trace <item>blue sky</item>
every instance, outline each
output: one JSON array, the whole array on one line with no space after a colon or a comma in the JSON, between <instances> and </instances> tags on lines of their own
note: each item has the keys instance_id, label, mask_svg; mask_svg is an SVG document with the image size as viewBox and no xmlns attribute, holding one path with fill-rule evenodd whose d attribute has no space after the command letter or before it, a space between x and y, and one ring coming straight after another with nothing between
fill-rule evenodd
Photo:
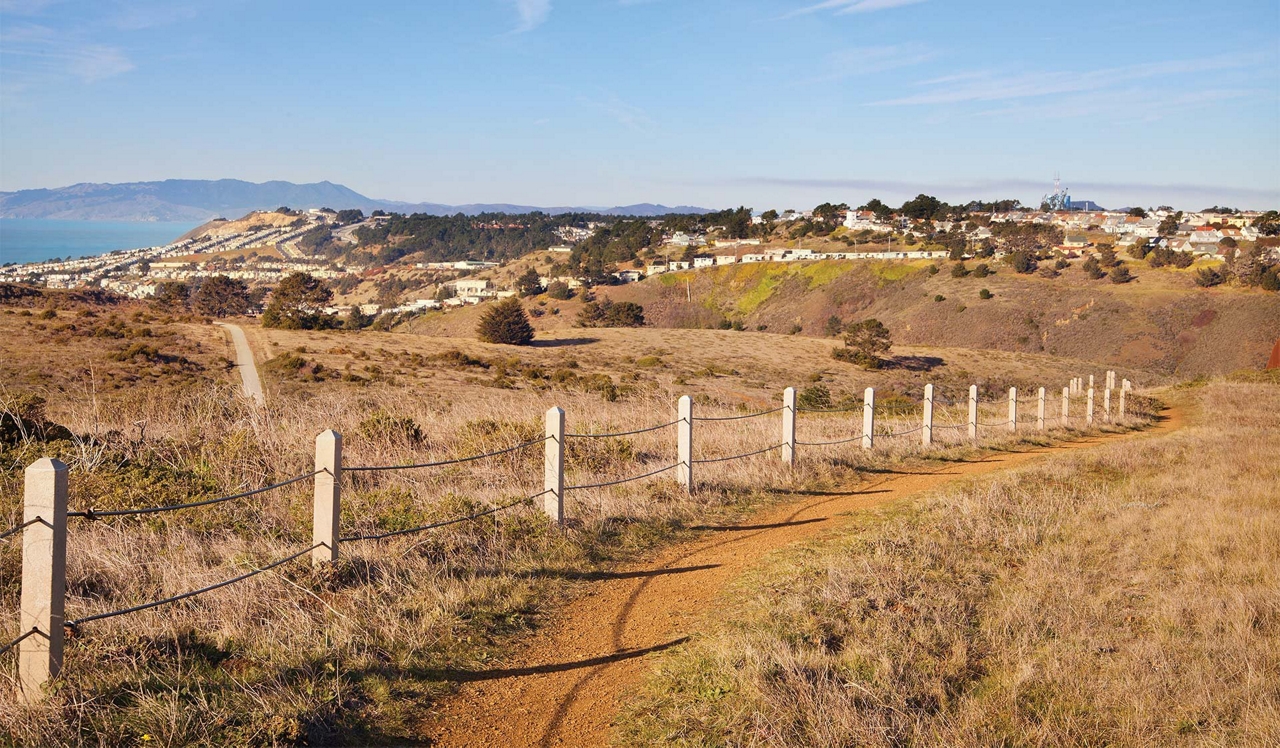
<instances>
[{"instance_id":1,"label":"blue sky","mask_svg":"<svg viewBox=\"0 0 1280 748\"><path fill-rule=\"evenodd\" d=\"M0 190L190 177L339 182L372 197L414 201L607 205L648 202L803 209L827 200L858 204L875 195L894 203L923 191L950 200L1014 197L1037 202L1058 171L1074 196L1108 205L1280 207L1280 1L1187 2L1183 0L1063 3L935 0L489 0L356 3L225 0L0 0Z\"/></svg>"}]
</instances>

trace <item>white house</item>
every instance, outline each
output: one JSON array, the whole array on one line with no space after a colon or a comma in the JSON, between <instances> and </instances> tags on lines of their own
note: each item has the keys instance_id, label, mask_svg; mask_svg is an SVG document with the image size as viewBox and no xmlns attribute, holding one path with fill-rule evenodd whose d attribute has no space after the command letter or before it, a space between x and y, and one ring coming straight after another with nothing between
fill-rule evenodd
<instances>
[{"instance_id":1,"label":"white house","mask_svg":"<svg viewBox=\"0 0 1280 748\"><path fill-rule=\"evenodd\" d=\"M693 268L701 268L714 266L716 263L716 257L694 257Z\"/></svg>"}]
</instances>

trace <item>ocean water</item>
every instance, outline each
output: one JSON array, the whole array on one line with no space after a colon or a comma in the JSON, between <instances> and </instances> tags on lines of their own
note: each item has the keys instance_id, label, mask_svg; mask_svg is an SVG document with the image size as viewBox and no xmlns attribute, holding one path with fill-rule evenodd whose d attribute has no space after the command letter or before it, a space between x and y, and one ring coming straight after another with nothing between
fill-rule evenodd
<instances>
[{"instance_id":1,"label":"ocean water","mask_svg":"<svg viewBox=\"0 0 1280 748\"><path fill-rule=\"evenodd\" d=\"M35 262L68 257L77 258L101 254L118 249L130 249L168 244L201 223L195 222L138 222L30 219L0 219L0 264Z\"/></svg>"}]
</instances>

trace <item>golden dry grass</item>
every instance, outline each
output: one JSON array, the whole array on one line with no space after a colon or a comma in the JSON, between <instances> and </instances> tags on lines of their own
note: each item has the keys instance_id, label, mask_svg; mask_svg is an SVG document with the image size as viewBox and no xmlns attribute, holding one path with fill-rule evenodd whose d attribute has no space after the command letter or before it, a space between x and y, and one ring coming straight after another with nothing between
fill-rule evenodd
<instances>
[{"instance_id":1,"label":"golden dry grass","mask_svg":"<svg viewBox=\"0 0 1280 748\"><path fill-rule=\"evenodd\" d=\"M823 542L784 551L725 598L726 608L690 646L666 657L624 725L624 744L829 746L834 745L1276 745L1280 740L1280 470L1273 457L1280 444L1280 389L1272 385L1219 383L1184 394L1195 424L1173 434L1118 443L945 491L920 503L864 519Z\"/></svg>"},{"instance_id":2,"label":"golden dry grass","mask_svg":"<svg viewBox=\"0 0 1280 748\"><path fill-rule=\"evenodd\" d=\"M774 454L701 469L702 492L687 497L669 478L569 494L567 531L550 531L537 508L526 506L429 534L345 546L340 564L317 572L301 562L169 607L88 624L69 643L66 668L49 703L30 710L15 705L8 668L0 715L6 740L19 744L192 744L405 741L422 710L449 687L442 671L490 659L568 593L575 578L686 535L693 524L736 516L774 498L770 489L848 483L863 471L973 452L967 444L921 449L918 434L888 439L870 456L854 445L811 449L797 471L785 471ZM599 331L602 344L518 350L525 363L577 372L574 386L520 374L523 363L460 368L424 358L456 347L493 360L511 352L464 341L419 340L407 335L259 332L286 352L299 348L340 372L342 359L382 368L356 381L302 382L291 374L269 375L269 407L258 411L239 398L227 376L173 391L144 382L97 400L59 382L31 387L50 397L49 418L72 428L75 439L9 443L0 454L0 518L19 517L21 469L39 456L57 456L71 466L70 507L107 509L167 504L222 495L310 471L312 436L327 427L345 434L345 464L400 464L475 454L537 437L547 406L565 407L572 432L627 430L671 418L676 392L697 394L700 415L731 414L777 402L777 392L797 375L783 355L763 353L738 333L689 331L680 352L699 351L693 366L743 367L744 374L705 372L676 385L686 368L627 382L645 351L659 343L658 331ZM310 543L310 485L305 482L269 494L186 512L71 524L68 563L68 616L79 617L194 589L304 548ZM458 516L540 491L541 459L537 450L435 471L347 474L342 532L382 532ZM674 437L669 430L616 439L570 442L569 484L625 477L675 462ZM781 417L698 426L699 458L746 452L778 442ZM802 415L801 439L817 441L856 435L858 417ZM20 571L17 544L0 545L0 604L16 610ZM605 374L621 390L612 402L583 380ZM1043 441L996 432L989 443L996 447ZM914 426L915 415L904 406L899 423Z\"/></svg>"}]
</instances>

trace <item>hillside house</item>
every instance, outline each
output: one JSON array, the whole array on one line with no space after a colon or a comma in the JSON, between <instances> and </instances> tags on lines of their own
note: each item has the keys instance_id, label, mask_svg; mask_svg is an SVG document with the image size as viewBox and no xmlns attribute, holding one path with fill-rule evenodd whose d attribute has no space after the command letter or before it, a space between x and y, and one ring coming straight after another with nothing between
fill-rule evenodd
<instances>
[{"instance_id":1,"label":"hillside house","mask_svg":"<svg viewBox=\"0 0 1280 748\"><path fill-rule=\"evenodd\" d=\"M714 259L717 266L723 265L734 264L738 262L737 254L725 254L723 255L716 255Z\"/></svg>"},{"instance_id":2,"label":"hillside house","mask_svg":"<svg viewBox=\"0 0 1280 748\"><path fill-rule=\"evenodd\" d=\"M458 296L478 296L490 294L490 281L483 279L459 279L452 284Z\"/></svg>"},{"instance_id":3,"label":"hillside house","mask_svg":"<svg viewBox=\"0 0 1280 748\"><path fill-rule=\"evenodd\" d=\"M1083 248L1089 245L1086 235L1082 234L1067 234L1064 238L1063 247L1072 248Z\"/></svg>"}]
</instances>

